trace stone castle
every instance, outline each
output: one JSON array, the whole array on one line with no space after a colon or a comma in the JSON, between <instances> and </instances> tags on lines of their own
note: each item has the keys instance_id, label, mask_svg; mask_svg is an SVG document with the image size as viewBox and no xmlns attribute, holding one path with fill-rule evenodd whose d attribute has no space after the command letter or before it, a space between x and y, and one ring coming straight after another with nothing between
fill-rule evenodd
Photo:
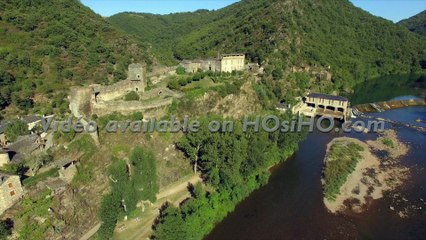
<instances>
[{"instance_id":1,"label":"stone castle","mask_svg":"<svg viewBox=\"0 0 426 240\"><path fill-rule=\"evenodd\" d=\"M141 64L131 64L128 68L128 78L109 86L105 86L97 84L90 85L89 87L77 87L71 88L69 99L70 101L70 109L75 117L84 116L89 117L92 113L101 116L115 112L119 112L123 114L130 114L138 111L143 112L154 109L162 108L171 104L174 97L180 97L180 95L168 89L160 88L144 92L147 85L145 66ZM140 94L141 101L127 101L123 100L124 96L133 91Z\"/></svg>"},{"instance_id":2,"label":"stone castle","mask_svg":"<svg viewBox=\"0 0 426 240\"><path fill-rule=\"evenodd\" d=\"M193 73L199 71L197 70L210 71L225 72L240 71L245 70L245 54L224 54L219 57L214 59L196 60L190 61L185 59L180 65L185 68L187 72L191 72Z\"/></svg>"}]
</instances>

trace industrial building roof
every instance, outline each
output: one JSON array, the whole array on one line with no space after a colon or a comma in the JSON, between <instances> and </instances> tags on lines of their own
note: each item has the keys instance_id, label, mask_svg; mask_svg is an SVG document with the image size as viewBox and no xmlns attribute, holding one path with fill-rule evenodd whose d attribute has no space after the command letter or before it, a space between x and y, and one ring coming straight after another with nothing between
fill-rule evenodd
<instances>
[{"instance_id":1,"label":"industrial building roof","mask_svg":"<svg viewBox=\"0 0 426 240\"><path fill-rule=\"evenodd\" d=\"M330 100L343 101L348 101L348 99L340 96L338 96L323 94L316 93L312 93L307 96L307 97L314 98L318 98Z\"/></svg>"}]
</instances>

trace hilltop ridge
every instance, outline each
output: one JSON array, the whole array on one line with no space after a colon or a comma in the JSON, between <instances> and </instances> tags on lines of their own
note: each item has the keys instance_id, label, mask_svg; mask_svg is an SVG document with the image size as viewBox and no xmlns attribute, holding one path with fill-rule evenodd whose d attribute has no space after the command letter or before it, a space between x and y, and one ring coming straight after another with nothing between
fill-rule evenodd
<instances>
[{"instance_id":1,"label":"hilltop ridge","mask_svg":"<svg viewBox=\"0 0 426 240\"><path fill-rule=\"evenodd\" d=\"M426 67L426 41L420 36L411 33L406 29L387 20L376 17L357 7L348 1L327 0L313 1L288 0L284 1L268 0L245 0L216 11L202 11L191 13L162 15L123 13L107 18L112 24L152 45L155 53L167 58L162 61L168 63L178 60L202 57L215 56L219 53L236 52L245 52L250 61L257 62L267 66L266 74L270 76L275 68L290 72L293 67L316 67L330 70L333 74L333 86L329 86L325 91L339 90L348 91L358 82L379 76L397 73L424 72ZM157 30L147 26L157 26Z\"/></svg>"}]
</instances>

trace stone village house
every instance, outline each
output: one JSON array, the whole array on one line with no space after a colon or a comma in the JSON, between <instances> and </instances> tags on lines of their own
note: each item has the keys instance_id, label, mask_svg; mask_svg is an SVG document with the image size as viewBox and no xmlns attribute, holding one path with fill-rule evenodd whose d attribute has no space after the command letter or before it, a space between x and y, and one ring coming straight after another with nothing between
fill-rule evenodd
<instances>
[{"instance_id":1,"label":"stone village house","mask_svg":"<svg viewBox=\"0 0 426 240\"><path fill-rule=\"evenodd\" d=\"M16 202L20 200L23 195L23 189L21 184L20 177L16 175L12 175L6 174L0 172L0 215L2 214L8 209L13 206Z\"/></svg>"}]
</instances>

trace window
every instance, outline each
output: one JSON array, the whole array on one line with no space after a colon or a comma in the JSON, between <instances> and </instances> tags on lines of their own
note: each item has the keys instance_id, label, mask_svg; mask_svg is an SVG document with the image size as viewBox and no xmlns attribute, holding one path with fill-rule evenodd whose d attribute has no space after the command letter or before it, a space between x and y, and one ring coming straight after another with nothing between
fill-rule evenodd
<instances>
[{"instance_id":1,"label":"window","mask_svg":"<svg viewBox=\"0 0 426 240\"><path fill-rule=\"evenodd\" d=\"M13 184L11 183L9 183L8 186L9 188L13 188Z\"/></svg>"},{"instance_id":2,"label":"window","mask_svg":"<svg viewBox=\"0 0 426 240\"><path fill-rule=\"evenodd\" d=\"M14 196L15 195L15 191L11 191L10 194L10 196Z\"/></svg>"}]
</instances>

